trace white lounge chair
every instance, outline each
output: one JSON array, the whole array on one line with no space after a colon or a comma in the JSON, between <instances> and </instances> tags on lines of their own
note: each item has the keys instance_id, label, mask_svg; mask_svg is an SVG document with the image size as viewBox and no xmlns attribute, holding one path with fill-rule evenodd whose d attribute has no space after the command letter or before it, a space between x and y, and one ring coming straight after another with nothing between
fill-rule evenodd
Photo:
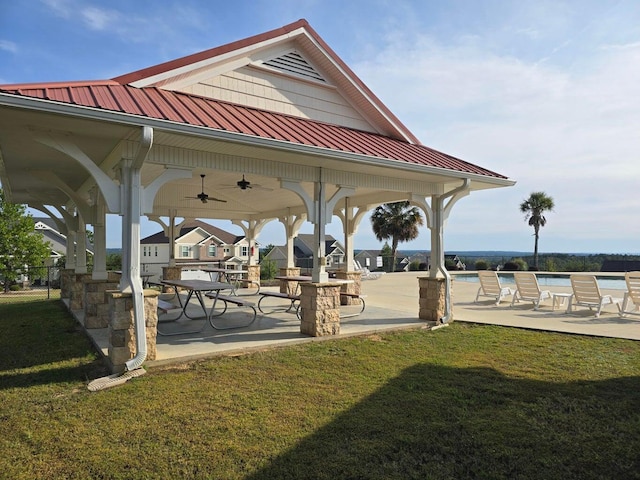
<instances>
[{"instance_id":1,"label":"white lounge chair","mask_svg":"<svg viewBox=\"0 0 640 480\"><path fill-rule=\"evenodd\" d=\"M495 299L495 304L499 305L500 301L505 297L513 294L513 290L511 288L502 286L496 272L494 271L482 271L477 271L480 284L475 301L477 303L481 296Z\"/></svg>"},{"instance_id":2,"label":"white lounge chair","mask_svg":"<svg viewBox=\"0 0 640 480\"><path fill-rule=\"evenodd\" d=\"M623 317L629 315L640 315L640 272L636 271L637 272L627 272L625 275L625 279L627 290L624 295L624 299L621 307L618 303L620 317ZM629 305L630 302L633 305Z\"/></svg>"},{"instance_id":3,"label":"white lounge chair","mask_svg":"<svg viewBox=\"0 0 640 480\"><path fill-rule=\"evenodd\" d=\"M361 280L375 280L381 277L384 272L372 272L366 267L362 267L358 261L354 261L355 271L361 272Z\"/></svg>"},{"instance_id":4,"label":"white lounge chair","mask_svg":"<svg viewBox=\"0 0 640 480\"><path fill-rule=\"evenodd\" d=\"M514 294L511 306L516 302L523 300L532 302L534 306L534 310L538 309L542 301L552 298L552 293L548 290L541 290L538 283L536 275L534 273L524 272L514 272L514 279L516 283L516 290Z\"/></svg>"},{"instance_id":5,"label":"white lounge chair","mask_svg":"<svg viewBox=\"0 0 640 480\"><path fill-rule=\"evenodd\" d=\"M595 308L595 317L599 317L604 306L608 304L616 304L619 310L622 299L613 297L607 294L603 295L600 291L596 277L592 275L571 275L570 277L573 294L573 298L570 298L567 310L567 314L572 311L573 306L579 306L588 307L592 312Z\"/></svg>"}]
</instances>

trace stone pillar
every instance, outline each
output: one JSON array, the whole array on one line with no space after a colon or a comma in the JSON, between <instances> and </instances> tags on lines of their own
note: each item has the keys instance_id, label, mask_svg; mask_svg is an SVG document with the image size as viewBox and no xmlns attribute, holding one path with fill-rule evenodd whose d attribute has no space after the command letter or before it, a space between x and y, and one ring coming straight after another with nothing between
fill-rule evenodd
<instances>
[{"instance_id":1,"label":"stone pillar","mask_svg":"<svg viewBox=\"0 0 640 480\"><path fill-rule=\"evenodd\" d=\"M292 282L280 281L280 293L284 293L286 294L293 295L297 294L298 290L298 282ZM300 267L285 267L279 269L279 276L300 276Z\"/></svg>"},{"instance_id":2,"label":"stone pillar","mask_svg":"<svg viewBox=\"0 0 640 480\"><path fill-rule=\"evenodd\" d=\"M361 272L351 271L353 272L340 271L336 271L336 279L349 280L353 282L341 285L341 292L351 294L360 295L361 291ZM360 305L362 301L358 298L344 296L340 298L341 305Z\"/></svg>"},{"instance_id":3,"label":"stone pillar","mask_svg":"<svg viewBox=\"0 0 640 480\"><path fill-rule=\"evenodd\" d=\"M419 319L438 322L445 315L445 305L446 283L444 278L418 277L419 284ZM451 316L449 321L453 321L453 306L451 302Z\"/></svg>"},{"instance_id":4,"label":"stone pillar","mask_svg":"<svg viewBox=\"0 0 640 480\"><path fill-rule=\"evenodd\" d=\"M75 278L75 271L72 269L60 269L60 285L61 293L60 291L61 298L66 299L70 299L71 293L71 287Z\"/></svg>"},{"instance_id":5,"label":"stone pillar","mask_svg":"<svg viewBox=\"0 0 640 480\"><path fill-rule=\"evenodd\" d=\"M248 265L246 266L247 274L247 280L256 282L260 285L260 265Z\"/></svg>"},{"instance_id":6,"label":"stone pillar","mask_svg":"<svg viewBox=\"0 0 640 480\"><path fill-rule=\"evenodd\" d=\"M181 278L182 266L167 266L162 268L163 273L162 278L164 280L180 280ZM173 287L162 286L163 293L174 292Z\"/></svg>"},{"instance_id":7,"label":"stone pillar","mask_svg":"<svg viewBox=\"0 0 640 480\"><path fill-rule=\"evenodd\" d=\"M340 335L340 285L333 283L309 283L305 282L300 284L301 291L300 310L300 316L301 320L300 333L316 337L321 336Z\"/></svg>"},{"instance_id":8,"label":"stone pillar","mask_svg":"<svg viewBox=\"0 0 640 480\"><path fill-rule=\"evenodd\" d=\"M69 308L71 311L84 310L84 294L85 282L91 281L92 277L90 273L77 273L71 276L72 281L71 285L69 301Z\"/></svg>"},{"instance_id":9,"label":"stone pillar","mask_svg":"<svg viewBox=\"0 0 640 480\"><path fill-rule=\"evenodd\" d=\"M120 373L126 370L126 362L134 357L136 353L136 345L133 302L131 294L118 291L111 291L106 293L109 303L108 350L108 363L112 373ZM155 360L157 356L156 344L157 328L157 302L159 291L148 289L144 291L144 312L146 328L147 360Z\"/></svg>"},{"instance_id":10,"label":"stone pillar","mask_svg":"<svg viewBox=\"0 0 640 480\"><path fill-rule=\"evenodd\" d=\"M109 304L106 292L118 289L120 275L113 272L107 272L107 280L84 279L84 298L83 302L84 312L84 326L88 329L108 327L109 321Z\"/></svg>"}]
</instances>

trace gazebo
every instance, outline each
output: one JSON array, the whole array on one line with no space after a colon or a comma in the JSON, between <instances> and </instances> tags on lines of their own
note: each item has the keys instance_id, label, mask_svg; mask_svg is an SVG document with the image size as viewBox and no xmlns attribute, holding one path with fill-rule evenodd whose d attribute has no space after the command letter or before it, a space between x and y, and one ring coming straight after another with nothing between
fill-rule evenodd
<instances>
[{"instance_id":1,"label":"gazebo","mask_svg":"<svg viewBox=\"0 0 640 480\"><path fill-rule=\"evenodd\" d=\"M138 369L150 352L148 338L150 308L145 309L145 302L154 295L144 290L140 278L140 217L145 216L160 223L171 240L184 220L198 218L230 220L241 227L253 246L265 223L275 220L285 225L290 264L293 270L293 241L304 221L313 223L315 239L313 285L324 286L328 276L324 265L325 227L335 215L342 220L348 265L353 265L353 236L366 213L380 204L407 200L424 211L431 234L432 267L421 285L420 318L446 322L449 317L449 278L444 266L443 226L455 202L474 191L514 185L513 179L424 146L366 86L303 19L268 32L108 80L53 83L0 85L0 179L8 201L25 204L50 215L73 241L69 241L63 294L76 301L89 318L102 309L112 323L121 298L130 303L134 347L123 364L111 359L115 371ZM116 281L106 269L106 213L122 216L123 272ZM84 241L85 225L93 225L95 248L93 272L87 275ZM302 314L320 323L326 316L310 308ZM248 268L258 272L257 252L253 247ZM112 292L108 306L99 306L105 289ZM164 275L175 275L173 259ZM95 285L105 285L94 298ZM440 294L425 293L434 287Z\"/></svg>"}]
</instances>

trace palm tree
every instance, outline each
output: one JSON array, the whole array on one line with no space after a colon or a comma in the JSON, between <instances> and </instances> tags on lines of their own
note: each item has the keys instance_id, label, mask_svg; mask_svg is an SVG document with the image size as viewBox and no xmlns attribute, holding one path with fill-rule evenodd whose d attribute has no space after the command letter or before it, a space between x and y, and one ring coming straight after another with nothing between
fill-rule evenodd
<instances>
[{"instance_id":1,"label":"palm tree","mask_svg":"<svg viewBox=\"0 0 640 480\"><path fill-rule=\"evenodd\" d=\"M539 232L540 228L546 225L546 219L543 213L547 210L552 211L554 207L554 203L553 198L547 195L543 192L532 192L529 197L520 204L520 211L525 214L525 221L528 221L528 224L534 228L534 235L535 239L534 250L534 268L538 270L538 252Z\"/></svg>"},{"instance_id":2,"label":"palm tree","mask_svg":"<svg viewBox=\"0 0 640 480\"><path fill-rule=\"evenodd\" d=\"M371 216L372 227L376 238L380 241L391 239L391 252L393 260L392 271L395 271L396 259L396 252L399 243L415 239L419 233L418 227L423 225L423 219L418 207L411 207L408 201L384 204L376 208Z\"/></svg>"}]
</instances>

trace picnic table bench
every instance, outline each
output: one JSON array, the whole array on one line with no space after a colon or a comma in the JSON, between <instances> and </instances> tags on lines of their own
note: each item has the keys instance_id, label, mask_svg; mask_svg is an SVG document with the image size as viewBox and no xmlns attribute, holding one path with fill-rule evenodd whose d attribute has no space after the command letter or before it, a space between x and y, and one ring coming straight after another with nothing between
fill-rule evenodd
<instances>
[{"instance_id":1,"label":"picnic table bench","mask_svg":"<svg viewBox=\"0 0 640 480\"><path fill-rule=\"evenodd\" d=\"M297 310L299 306L295 306L295 302L299 302L300 296L295 294L291 294L279 292L267 291L263 291L259 293L261 297L258 303L258 308L261 313L271 313L269 312L265 312L262 307L262 303L265 299L270 297L275 298L280 298L290 300L290 305L283 311L290 311L293 309ZM275 309L270 311L272 312L277 310Z\"/></svg>"},{"instance_id":2,"label":"picnic table bench","mask_svg":"<svg viewBox=\"0 0 640 480\"><path fill-rule=\"evenodd\" d=\"M215 300L211 308L209 316L209 322L214 329L221 330L236 328L248 327L250 325L254 322L257 316L257 312L253 303L235 296L222 295L212 292L205 294L206 297ZM235 325L226 327L222 327L213 323L212 318L222 316L227 310L229 304L233 304L241 308L246 307L251 311L251 320L247 323L239 326ZM218 312L214 309L218 301L222 301L224 303L224 307Z\"/></svg>"},{"instance_id":3,"label":"picnic table bench","mask_svg":"<svg viewBox=\"0 0 640 480\"><path fill-rule=\"evenodd\" d=\"M353 313L341 315L341 318L347 318L359 315L365 310L366 306L365 300L366 296L361 294L356 293L340 292L340 296L342 297L355 298L359 299L361 304L361 309L357 313Z\"/></svg>"},{"instance_id":4,"label":"picnic table bench","mask_svg":"<svg viewBox=\"0 0 640 480\"><path fill-rule=\"evenodd\" d=\"M173 310L181 309L182 307L174 304L165 300L159 299L158 300L157 309L164 313L167 313Z\"/></svg>"}]
</instances>

